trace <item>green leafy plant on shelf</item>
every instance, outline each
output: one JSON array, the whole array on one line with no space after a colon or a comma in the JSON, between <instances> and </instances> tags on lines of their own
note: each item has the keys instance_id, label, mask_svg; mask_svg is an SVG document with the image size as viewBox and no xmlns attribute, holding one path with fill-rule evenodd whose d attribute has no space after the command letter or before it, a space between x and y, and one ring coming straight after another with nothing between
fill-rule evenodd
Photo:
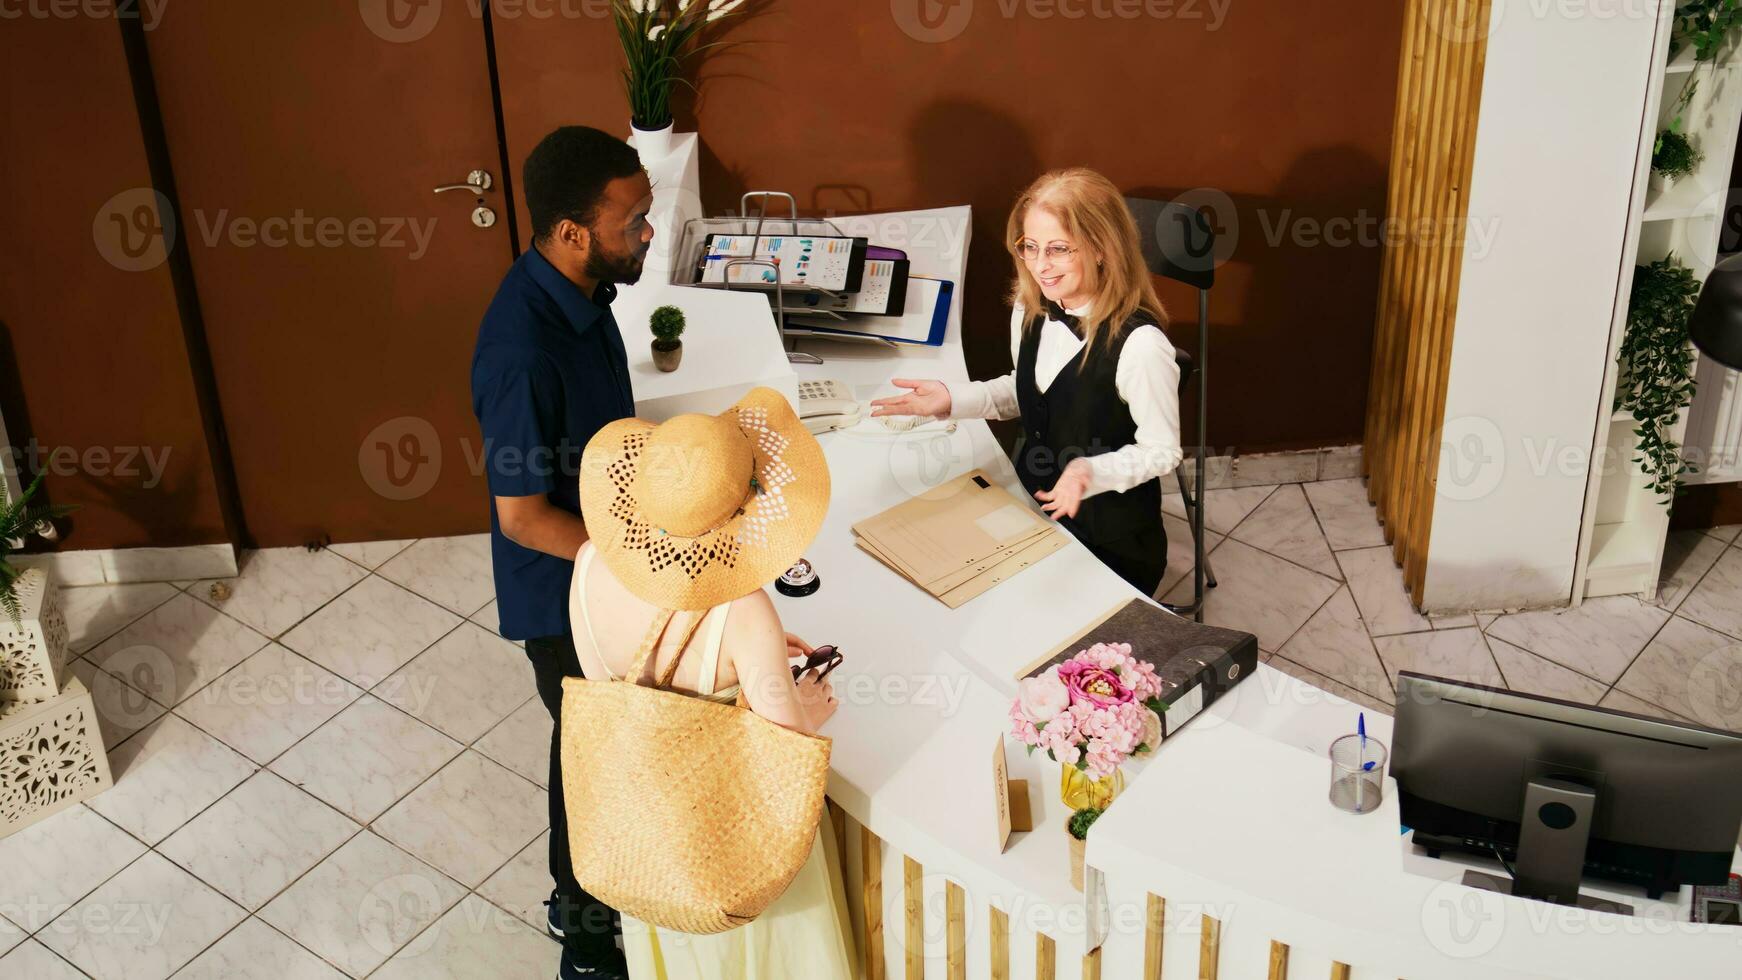
<instances>
[{"instance_id":1,"label":"green leafy plant on shelf","mask_svg":"<svg viewBox=\"0 0 1742 980\"><path fill-rule=\"evenodd\" d=\"M26 490L16 499L0 503L0 606L15 626L21 624L22 611L16 592L16 583L24 571L10 564L8 557L22 548L29 537L42 531L49 521L72 512L73 507L32 505L31 501L39 489L45 474L39 474Z\"/></svg>"},{"instance_id":2,"label":"green leafy plant on shelf","mask_svg":"<svg viewBox=\"0 0 1742 980\"><path fill-rule=\"evenodd\" d=\"M1078 840L1086 840L1087 834L1090 828L1106 811L1102 808L1085 808L1074 811L1069 819L1068 830L1071 836Z\"/></svg>"},{"instance_id":3,"label":"green leafy plant on shelf","mask_svg":"<svg viewBox=\"0 0 1742 980\"><path fill-rule=\"evenodd\" d=\"M1702 153L1686 135L1666 128L1657 135L1651 163L1652 170L1661 176L1674 179L1691 176L1703 157Z\"/></svg>"},{"instance_id":4,"label":"green leafy plant on shelf","mask_svg":"<svg viewBox=\"0 0 1742 980\"><path fill-rule=\"evenodd\" d=\"M1614 408L1633 415L1638 454L1635 460L1650 479L1649 488L1659 494L1667 507L1685 475L1696 468L1681 457L1681 446L1666 435L1691 401L1696 387L1693 372L1695 356L1689 342L1688 322L1700 289L1700 281L1672 255L1635 269L1625 335L1618 355L1620 371Z\"/></svg>"},{"instance_id":5,"label":"green leafy plant on shelf","mask_svg":"<svg viewBox=\"0 0 1742 980\"><path fill-rule=\"evenodd\" d=\"M1738 28L1742 28L1742 0L1686 0L1675 9L1668 57L1673 60L1687 45L1693 45L1694 63L1676 99L1669 124L1663 132L1679 134L1684 131L1686 110L1698 88L1700 68L1704 67L1709 75L1721 54L1728 48ZM1654 170L1656 153L1664 145L1661 132L1654 153Z\"/></svg>"},{"instance_id":6,"label":"green leafy plant on shelf","mask_svg":"<svg viewBox=\"0 0 1742 980\"><path fill-rule=\"evenodd\" d=\"M623 77L635 127L645 130L659 130L671 124L670 97L674 84L682 83L694 90L695 86L681 76L684 61L695 53L724 43L695 44L696 37L709 25L733 15L745 0L611 0L612 15L627 62Z\"/></svg>"},{"instance_id":7,"label":"green leafy plant on shelf","mask_svg":"<svg viewBox=\"0 0 1742 980\"><path fill-rule=\"evenodd\" d=\"M686 318L681 309L672 305L664 305L655 309L650 316L650 330L654 338L653 344L656 350L675 350L681 343L680 339L686 325Z\"/></svg>"}]
</instances>

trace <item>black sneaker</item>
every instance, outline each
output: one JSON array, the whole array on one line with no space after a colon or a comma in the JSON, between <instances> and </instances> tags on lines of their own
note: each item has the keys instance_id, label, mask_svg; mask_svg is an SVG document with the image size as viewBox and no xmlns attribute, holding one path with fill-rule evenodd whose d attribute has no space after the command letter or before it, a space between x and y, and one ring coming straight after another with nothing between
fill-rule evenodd
<instances>
[{"instance_id":1,"label":"black sneaker","mask_svg":"<svg viewBox=\"0 0 1742 980\"><path fill-rule=\"evenodd\" d=\"M550 897L544 903L547 907L547 933L554 939L560 942L566 937L561 924L562 921L559 912L559 903L557 891L553 890Z\"/></svg>"},{"instance_id":2,"label":"black sneaker","mask_svg":"<svg viewBox=\"0 0 1742 980\"><path fill-rule=\"evenodd\" d=\"M613 949L608 956L602 959L595 957L583 959L581 954L565 945L559 967L558 980L629 980L629 973L625 957L620 950Z\"/></svg>"}]
</instances>

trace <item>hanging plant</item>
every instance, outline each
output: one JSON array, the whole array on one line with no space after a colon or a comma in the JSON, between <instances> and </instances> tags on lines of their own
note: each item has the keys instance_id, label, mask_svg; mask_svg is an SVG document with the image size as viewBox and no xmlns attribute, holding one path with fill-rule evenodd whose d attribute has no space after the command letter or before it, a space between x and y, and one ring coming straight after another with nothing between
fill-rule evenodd
<instances>
[{"instance_id":1,"label":"hanging plant","mask_svg":"<svg viewBox=\"0 0 1742 980\"><path fill-rule=\"evenodd\" d=\"M1672 59L1687 43L1694 46L1696 64L1715 62L1734 29L1742 25L1742 0L1684 0L1675 10L1669 53Z\"/></svg>"},{"instance_id":2,"label":"hanging plant","mask_svg":"<svg viewBox=\"0 0 1742 980\"><path fill-rule=\"evenodd\" d=\"M1689 343L1688 322L1700 289L1700 281L1672 255L1635 269L1624 337L1619 355L1620 372L1614 408L1629 412L1635 419L1638 455L1635 459L1650 479L1649 488L1662 496L1667 507L1685 475L1696 469L1682 458L1680 445L1667 437L1682 411L1692 402L1695 388L1693 373L1695 355Z\"/></svg>"},{"instance_id":3,"label":"hanging plant","mask_svg":"<svg viewBox=\"0 0 1742 980\"><path fill-rule=\"evenodd\" d=\"M691 44L706 26L732 15L745 0L612 0L612 15L627 62L623 75L634 126L644 130L659 130L671 124L670 95L674 83L695 86L680 75L684 60L696 52L723 43Z\"/></svg>"},{"instance_id":4,"label":"hanging plant","mask_svg":"<svg viewBox=\"0 0 1742 980\"><path fill-rule=\"evenodd\" d=\"M72 507L32 505L31 501L37 492L46 474L41 472L16 500L6 501L0 498L0 608L16 627L20 622L22 610L16 593L16 584L23 571L7 562L8 555L23 548L29 536L52 533L52 519L72 513Z\"/></svg>"}]
</instances>

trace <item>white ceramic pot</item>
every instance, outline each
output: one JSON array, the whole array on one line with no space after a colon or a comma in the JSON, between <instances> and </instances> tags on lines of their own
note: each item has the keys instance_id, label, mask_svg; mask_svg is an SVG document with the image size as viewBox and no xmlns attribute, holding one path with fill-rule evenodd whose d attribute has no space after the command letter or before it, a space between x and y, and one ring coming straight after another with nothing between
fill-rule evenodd
<instances>
[{"instance_id":1,"label":"white ceramic pot","mask_svg":"<svg viewBox=\"0 0 1742 980\"><path fill-rule=\"evenodd\" d=\"M629 142L636 148L644 163L650 160L660 159L670 154L674 123L669 123L662 128L653 130L645 129L632 123L632 134Z\"/></svg>"}]
</instances>

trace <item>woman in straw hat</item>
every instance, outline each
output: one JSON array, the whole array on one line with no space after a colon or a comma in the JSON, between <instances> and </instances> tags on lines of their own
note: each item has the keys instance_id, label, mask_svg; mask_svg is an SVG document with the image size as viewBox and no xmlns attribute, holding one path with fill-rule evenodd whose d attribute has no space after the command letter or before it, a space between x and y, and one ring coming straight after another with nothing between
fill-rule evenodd
<instances>
[{"instance_id":1,"label":"woman in straw hat","mask_svg":"<svg viewBox=\"0 0 1742 980\"><path fill-rule=\"evenodd\" d=\"M683 415L659 425L633 419L608 424L588 443L582 465L581 502L591 541L579 551L569 607L580 664L587 680L655 680L676 660L670 691L742 706L782 726L813 734L837 708L829 680L815 669L795 681L789 656L808 655L811 648L784 631L765 587L798 560L824 521L831 483L822 450L779 393L760 387L719 416ZM675 934L623 916L623 939L631 975L639 980L694 977L710 980L823 980L852 977L845 903L832 833L817 833L809 857L787 891L750 924L712 935ZM668 628L646 660L642 678L624 678L648 633L665 609L704 614L676 617L694 628Z\"/></svg>"}]
</instances>

